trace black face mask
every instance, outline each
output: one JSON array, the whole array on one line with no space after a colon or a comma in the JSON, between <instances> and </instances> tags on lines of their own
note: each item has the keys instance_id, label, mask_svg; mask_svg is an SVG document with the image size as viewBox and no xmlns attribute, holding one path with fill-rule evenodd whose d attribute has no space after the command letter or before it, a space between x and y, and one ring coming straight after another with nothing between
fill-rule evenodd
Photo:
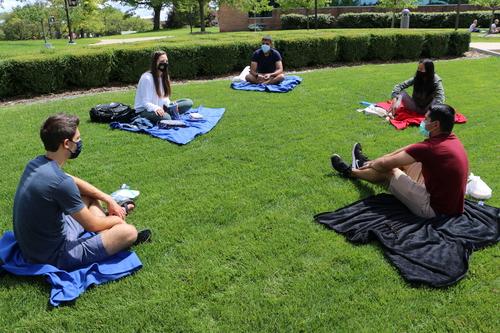
<instances>
[{"instance_id":1,"label":"black face mask","mask_svg":"<svg viewBox=\"0 0 500 333\"><path fill-rule=\"evenodd\" d=\"M162 72L167 72L168 70L168 65L170 65L166 62L162 62L160 63L159 63L157 68Z\"/></svg>"},{"instance_id":2,"label":"black face mask","mask_svg":"<svg viewBox=\"0 0 500 333\"><path fill-rule=\"evenodd\" d=\"M80 154L83 148L83 143L81 139L77 142L71 141L76 144L76 148L75 151L71 151L70 149L71 156L70 154L70 159L74 159L78 157Z\"/></svg>"},{"instance_id":3,"label":"black face mask","mask_svg":"<svg viewBox=\"0 0 500 333\"><path fill-rule=\"evenodd\" d=\"M418 80L423 81L427 79L426 73L425 72L417 71L415 76Z\"/></svg>"}]
</instances>

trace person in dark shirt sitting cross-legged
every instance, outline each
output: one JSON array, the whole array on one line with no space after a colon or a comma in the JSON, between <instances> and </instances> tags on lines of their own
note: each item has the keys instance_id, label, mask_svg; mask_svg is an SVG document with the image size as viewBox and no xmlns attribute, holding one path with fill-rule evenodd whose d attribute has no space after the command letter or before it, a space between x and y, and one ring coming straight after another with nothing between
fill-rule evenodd
<instances>
[{"instance_id":1,"label":"person in dark shirt sitting cross-legged","mask_svg":"<svg viewBox=\"0 0 500 333\"><path fill-rule=\"evenodd\" d=\"M276 49L272 48L272 39L269 35L262 38L262 44L260 49L256 50L253 54L250 67L250 72L245 78L247 82L258 84L279 84L284 78L282 59L281 55Z\"/></svg>"}]
</instances>

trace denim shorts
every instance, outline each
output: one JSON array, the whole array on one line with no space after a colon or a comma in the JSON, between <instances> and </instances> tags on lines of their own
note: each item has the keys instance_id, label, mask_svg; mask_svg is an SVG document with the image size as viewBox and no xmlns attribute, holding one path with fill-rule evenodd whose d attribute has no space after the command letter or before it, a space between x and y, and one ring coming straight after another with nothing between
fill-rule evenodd
<instances>
[{"instance_id":1,"label":"denim shorts","mask_svg":"<svg viewBox=\"0 0 500 333\"><path fill-rule=\"evenodd\" d=\"M72 217L64 214L63 219L65 223L65 231L66 239L59 252L56 266L61 269L65 270L69 270L90 265L90 264L101 261L109 256L106 251L103 244L102 239L100 234L91 234L81 237L86 232L80 224Z\"/></svg>"}]
</instances>

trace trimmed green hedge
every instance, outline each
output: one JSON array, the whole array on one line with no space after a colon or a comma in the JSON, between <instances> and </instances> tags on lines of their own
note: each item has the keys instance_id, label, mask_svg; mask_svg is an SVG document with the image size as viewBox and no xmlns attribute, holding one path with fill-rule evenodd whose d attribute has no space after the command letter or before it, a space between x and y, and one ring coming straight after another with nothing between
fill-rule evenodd
<instances>
[{"instance_id":1,"label":"trimmed green hedge","mask_svg":"<svg viewBox=\"0 0 500 333\"><path fill-rule=\"evenodd\" d=\"M315 16L311 15L307 16L299 14L288 14L280 16L281 22L281 27L283 30L296 29L307 29L307 21L309 21L309 28L315 28ZM335 17L329 14L318 14L318 28L322 29L332 28L336 26Z\"/></svg>"},{"instance_id":2,"label":"trimmed green hedge","mask_svg":"<svg viewBox=\"0 0 500 333\"><path fill-rule=\"evenodd\" d=\"M336 20L336 27L341 28L386 28L390 27L392 18L392 13L374 13L368 12L366 13L347 13L339 15ZM410 28L455 28L456 12L424 13L418 12L410 13ZM468 28L474 19L477 19L480 27L486 30L489 26L491 17L491 12L487 11L475 11L473 12L464 12L460 13L459 28ZM396 14L395 28L400 27L400 14ZM500 19L500 13L496 13L495 17ZM301 18L295 18L296 22Z\"/></svg>"},{"instance_id":3,"label":"trimmed green hedge","mask_svg":"<svg viewBox=\"0 0 500 333\"><path fill-rule=\"evenodd\" d=\"M103 86L109 83L110 72L113 67L113 54L110 52L103 52L99 53L93 53L78 55L69 55L65 57L66 67L68 70L65 71L65 80L68 85L76 87L85 87L83 88L92 87Z\"/></svg>"},{"instance_id":4,"label":"trimmed green hedge","mask_svg":"<svg viewBox=\"0 0 500 333\"><path fill-rule=\"evenodd\" d=\"M216 44L210 42L200 45L184 45L172 46L166 43L145 47L134 46L111 50L93 50L69 55L51 56L40 58L15 59L0 61L0 98L21 95L32 95L55 92L74 87L83 88L104 86L111 82L122 83L137 83L141 74L149 69L151 52L160 49L167 51L170 64L170 74L173 79L191 79L201 76L218 76L241 70L245 66L249 64L252 53L259 45L254 41L235 42L225 41ZM417 59L424 56L429 57L458 56L467 51L470 40L470 34L465 32L426 32L404 31L392 32L388 31L371 34L361 33L315 37L306 36L281 38L275 41L275 47L282 53L285 69L297 69L309 66L320 66L329 65L339 61L350 62L366 60Z\"/></svg>"}]
</instances>

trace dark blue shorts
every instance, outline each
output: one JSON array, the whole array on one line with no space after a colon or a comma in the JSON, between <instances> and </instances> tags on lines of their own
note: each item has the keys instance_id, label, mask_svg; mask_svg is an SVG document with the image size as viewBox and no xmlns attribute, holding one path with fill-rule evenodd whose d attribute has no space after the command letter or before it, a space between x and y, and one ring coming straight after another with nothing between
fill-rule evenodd
<instances>
[{"instance_id":1,"label":"dark blue shorts","mask_svg":"<svg viewBox=\"0 0 500 333\"><path fill-rule=\"evenodd\" d=\"M80 224L75 219L68 215L62 215L65 222L66 241L61 248L59 253L56 266L61 269L66 270L70 270L89 265L109 257L104 247L102 240L101 235L97 234L86 237L79 237L86 232Z\"/></svg>"}]
</instances>

